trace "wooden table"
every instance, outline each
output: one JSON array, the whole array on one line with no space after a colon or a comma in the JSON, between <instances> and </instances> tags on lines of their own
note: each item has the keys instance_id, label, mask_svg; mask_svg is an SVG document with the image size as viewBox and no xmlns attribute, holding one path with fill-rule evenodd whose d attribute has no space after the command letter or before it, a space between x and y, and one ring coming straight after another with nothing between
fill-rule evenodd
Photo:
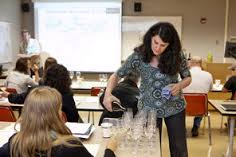
<instances>
[{"instance_id":1,"label":"wooden table","mask_svg":"<svg viewBox=\"0 0 236 157\"><path fill-rule=\"evenodd\" d=\"M232 157L233 155L233 143L234 133L235 123L236 115L236 111L225 111L221 106L221 104L226 104L230 103L231 105L231 103L236 105L236 101L232 101L218 100L208 100L211 105L222 115L224 116L228 116L230 117L230 121L229 130L230 128L229 136L229 140L228 149L226 153L226 157Z\"/></svg>"}]
</instances>

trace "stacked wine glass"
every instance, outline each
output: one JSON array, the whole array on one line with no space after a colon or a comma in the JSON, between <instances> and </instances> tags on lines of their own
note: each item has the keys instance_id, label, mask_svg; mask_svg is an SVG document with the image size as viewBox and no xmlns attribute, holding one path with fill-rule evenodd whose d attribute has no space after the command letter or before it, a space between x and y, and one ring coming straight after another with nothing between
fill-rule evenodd
<instances>
[{"instance_id":1,"label":"stacked wine glass","mask_svg":"<svg viewBox=\"0 0 236 157\"><path fill-rule=\"evenodd\" d=\"M124 154L124 156L127 156L127 152L128 154L132 153L131 157L132 156L136 157L153 156L158 157L159 154L160 156L160 147L159 132L157 127L156 126L156 110L151 110L147 111L143 110L139 111L133 118L133 115L132 110L127 110L129 111L124 112L122 119L118 120L119 124L115 127L113 127L113 133L118 137L119 145L118 149L119 153L120 154Z\"/></svg>"}]
</instances>

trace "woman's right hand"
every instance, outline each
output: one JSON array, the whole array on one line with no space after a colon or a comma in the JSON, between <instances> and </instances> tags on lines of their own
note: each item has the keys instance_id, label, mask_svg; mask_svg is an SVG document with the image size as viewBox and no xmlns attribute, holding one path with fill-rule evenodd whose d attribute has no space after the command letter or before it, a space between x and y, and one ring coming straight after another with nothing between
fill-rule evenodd
<instances>
[{"instance_id":1,"label":"woman's right hand","mask_svg":"<svg viewBox=\"0 0 236 157\"><path fill-rule=\"evenodd\" d=\"M112 102L115 101L120 102L120 100L116 97L111 94L107 95L105 94L103 102L104 105L108 111L112 112Z\"/></svg>"}]
</instances>

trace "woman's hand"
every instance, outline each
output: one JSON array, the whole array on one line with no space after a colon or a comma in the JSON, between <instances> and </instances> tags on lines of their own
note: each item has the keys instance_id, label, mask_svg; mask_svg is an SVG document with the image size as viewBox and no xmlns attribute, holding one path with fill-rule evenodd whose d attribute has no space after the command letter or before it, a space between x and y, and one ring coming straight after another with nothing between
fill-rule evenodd
<instances>
[{"instance_id":1,"label":"woman's hand","mask_svg":"<svg viewBox=\"0 0 236 157\"><path fill-rule=\"evenodd\" d=\"M180 81L179 83L173 84L170 85L171 89L171 93L173 96L177 96L181 91L182 90L181 83Z\"/></svg>"},{"instance_id":2,"label":"woman's hand","mask_svg":"<svg viewBox=\"0 0 236 157\"><path fill-rule=\"evenodd\" d=\"M120 100L116 97L111 94L107 95L105 94L103 102L104 105L108 111L112 112L112 102L115 101L120 102Z\"/></svg>"},{"instance_id":3,"label":"woman's hand","mask_svg":"<svg viewBox=\"0 0 236 157\"><path fill-rule=\"evenodd\" d=\"M1 90L2 91L0 95L0 98L4 97L7 98L10 93L6 91L6 88L4 87L2 87Z\"/></svg>"},{"instance_id":4,"label":"woman's hand","mask_svg":"<svg viewBox=\"0 0 236 157\"><path fill-rule=\"evenodd\" d=\"M39 68L38 65L34 64L32 67L32 71L34 72L38 72Z\"/></svg>"}]
</instances>

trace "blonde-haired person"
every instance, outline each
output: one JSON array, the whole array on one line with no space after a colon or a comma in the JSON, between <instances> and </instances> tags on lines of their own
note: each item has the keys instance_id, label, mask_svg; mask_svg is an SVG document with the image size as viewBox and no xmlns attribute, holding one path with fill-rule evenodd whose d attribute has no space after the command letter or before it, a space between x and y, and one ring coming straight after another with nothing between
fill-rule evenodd
<instances>
[{"instance_id":1,"label":"blonde-haired person","mask_svg":"<svg viewBox=\"0 0 236 157\"><path fill-rule=\"evenodd\" d=\"M48 87L39 87L32 90L25 100L23 111L19 119L16 124L20 122L20 131L13 135L9 140L4 146L0 148L0 156L3 157L63 157L67 156L72 157L92 157L92 156L83 145L79 139L73 136L70 130L66 126L63 121L61 112L62 104L62 99L60 93L55 89ZM116 141L112 140L114 141L108 143L107 148L105 151L105 157L115 157L114 151L116 148Z\"/></svg>"}]
</instances>

